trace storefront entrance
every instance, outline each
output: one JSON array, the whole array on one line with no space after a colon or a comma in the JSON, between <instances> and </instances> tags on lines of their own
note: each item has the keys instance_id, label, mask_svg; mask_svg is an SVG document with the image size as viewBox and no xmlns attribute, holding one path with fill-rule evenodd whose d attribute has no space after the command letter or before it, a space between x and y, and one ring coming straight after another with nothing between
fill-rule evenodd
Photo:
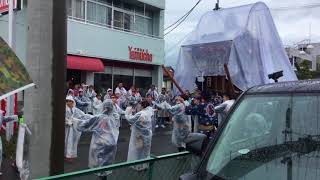
<instances>
[{"instance_id":1,"label":"storefront entrance","mask_svg":"<svg viewBox=\"0 0 320 180\"><path fill-rule=\"evenodd\" d=\"M67 82L69 82L73 85L82 83L81 82L81 72L80 70L76 70L68 69L67 72Z\"/></svg>"},{"instance_id":2,"label":"storefront entrance","mask_svg":"<svg viewBox=\"0 0 320 180\"><path fill-rule=\"evenodd\" d=\"M118 63L107 64L105 67L105 72L103 73L95 73L94 76L94 85L96 89L99 93L101 93L105 91L109 88L115 89L119 83L123 83L124 86L128 91L133 84L136 88L139 88L142 95L145 95L149 88L152 83L152 70L153 70L152 66L141 66L138 64L126 63L126 64L116 62Z\"/></svg>"}]
</instances>

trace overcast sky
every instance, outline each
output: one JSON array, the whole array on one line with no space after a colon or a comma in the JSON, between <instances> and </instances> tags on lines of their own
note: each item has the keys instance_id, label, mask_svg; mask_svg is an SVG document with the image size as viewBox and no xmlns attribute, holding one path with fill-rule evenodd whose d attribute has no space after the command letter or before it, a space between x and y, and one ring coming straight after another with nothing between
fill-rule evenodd
<instances>
[{"instance_id":1,"label":"overcast sky","mask_svg":"<svg viewBox=\"0 0 320 180\"><path fill-rule=\"evenodd\" d=\"M296 43L309 37L309 30L311 24L311 40L314 42L320 42L320 6L313 8L296 8L298 7L308 5L320 4L320 0L261 0L269 6L280 35L284 44L287 45L291 45ZM211 11L214 7L216 0L202 0L195 10L190 15L177 29L169 34L165 37L166 43L166 64L174 66L176 62L180 43L183 41L187 34L191 32L195 27L203 14L208 11ZM166 27L173 23L194 6L198 0L166 0L165 23L165 27ZM220 6L224 8L254 3L257 0L220 0ZM278 9L285 7L290 8L285 10L284 9L280 10Z\"/></svg>"}]
</instances>

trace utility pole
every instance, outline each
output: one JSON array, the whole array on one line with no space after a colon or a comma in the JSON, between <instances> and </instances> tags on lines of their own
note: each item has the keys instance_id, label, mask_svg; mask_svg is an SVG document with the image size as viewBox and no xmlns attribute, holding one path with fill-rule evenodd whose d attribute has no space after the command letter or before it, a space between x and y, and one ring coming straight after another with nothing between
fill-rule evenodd
<instances>
[{"instance_id":1,"label":"utility pole","mask_svg":"<svg viewBox=\"0 0 320 180\"><path fill-rule=\"evenodd\" d=\"M30 179L63 173L64 167L64 157L65 107L66 51L66 5L65 1L55 0L29 0L27 13L28 17L27 22L27 53L26 66L36 86L35 88L26 90L25 102L24 107L25 120L32 133L31 137L27 139L28 144L27 148L27 159L30 165Z\"/></svg>"}]
</instances>

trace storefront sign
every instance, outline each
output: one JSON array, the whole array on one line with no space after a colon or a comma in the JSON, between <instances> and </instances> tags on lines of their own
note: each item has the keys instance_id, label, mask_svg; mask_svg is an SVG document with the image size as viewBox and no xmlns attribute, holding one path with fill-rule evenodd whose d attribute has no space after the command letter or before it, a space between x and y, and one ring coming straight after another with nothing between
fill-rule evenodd
<instances>
[{"instance_id":1,"label":"storefront sign","mask_svg":"<svg viewBox=\"0 0 320 180\"><path fill-rule=\"evenodd\" d=\"M129 54L129 59L134 60L141 61L152 62L153 55L152 54L151 52L150 54L148 49L134 48L132 46L128 46Z\"/></svg>"},{"instance_id":2,"label":"storefront sign","mask_svg":"<svg viewBox=\"0 0 320 180\"><path fill-rule=\"evenodd\" d=\"M9 11L9 0L0 0L0 14L5 13ZM13 9L17 9L17 0L13 0L14 7L13 8Z\"/></svg>"}]
</instances>

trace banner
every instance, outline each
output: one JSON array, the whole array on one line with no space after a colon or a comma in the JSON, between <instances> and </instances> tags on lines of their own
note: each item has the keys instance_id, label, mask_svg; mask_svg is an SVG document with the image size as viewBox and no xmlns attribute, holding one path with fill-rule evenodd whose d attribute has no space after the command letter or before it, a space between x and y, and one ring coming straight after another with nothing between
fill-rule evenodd
<instances>
[{"instance_id":1,"label":"banner","mask_svg":"<svg viewBox=\"0 0 320 180\"><path fill-rule=\"evenodd\" d=\"M23 65L13 51L4 40L0 37L0 100L5 98L18 92L26 89L27 88L34 86L34 84L30 76Z\"/></svg>"},{"instance_id":2,"label":"banner","mask_svg":"<svg viewBox=\"0 0 320 180\"><path fill-rule=\"evenodd\" d=\"M0 14L5 13L7 13L9 10L9 0L0 0ZM14 5L13 9L17 9L17 0L13 0L13 7Z\"/></svg>"}]
</instances>

